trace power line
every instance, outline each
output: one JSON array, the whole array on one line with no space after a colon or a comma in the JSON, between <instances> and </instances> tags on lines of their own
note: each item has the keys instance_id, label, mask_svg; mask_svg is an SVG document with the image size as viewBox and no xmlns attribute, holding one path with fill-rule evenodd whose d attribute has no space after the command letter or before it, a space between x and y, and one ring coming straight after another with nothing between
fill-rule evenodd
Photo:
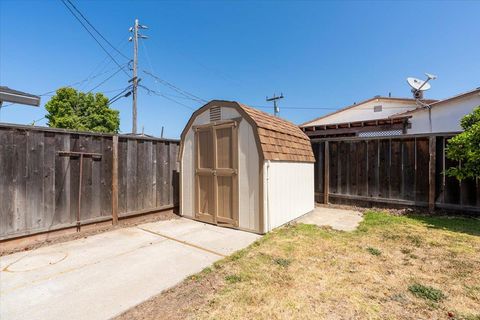
<instances>
[{"instance_id":1,"label":"power line","mask_svg":"<svg viewBox=\"0 0 480 320\"><path fill-rule=\"evenodd\" d=\"M121 67L115 72L100 83L88 91L87 93L89 93L96 89L105 83L112 78L121 71L123 70L124 72L123 68L125 68L127 64L126 64L122 67Z\"/></svg>"},{"instance_id":2,"label":"power line","mask_svg":"<svg viewBox=\"0 0 480 320\"><path fill-rule=\"evenodd\" d=\"M79 81L69 84L61 86L59 87L72 87L80 85L88 81L89 82L94 79L98 78L100 76L110 72L114 70L119 70L117 69L119 68L115 67L90 77L90 76L80 81ZM51 96L51 94L56 92L59 89L54 89L56 90L51 90L41 94L36 94L41 97L46 96ZM3 108L13 105L17 104L15 103L10 103L2 106L0 107ZM124 89L122 88L118 89L107 91L102 92L104 93L112 92Z\"/></svg>"},{"instance_id":3,"label":"power line","mask_svg":"<svg viewBox=\"0 0 480 320\"><path fill-rule=\"evenodd\" d=\"M109 51L105 49L105 48L98 40L93 34L87 27L66 3L65 0L61 0L62 2L69 11L82 26L90 35L97 43L102 49L111 59L111 60L115 62L116 65L120 68L121 68L121 66L115 58L111 55ZM130 78L130 76L126 71L122 69L125 74Z\"/></svg>"},{"instance_id":4,"label":"power line","mask_svg":"<svg viewBox=\"0 0 480 320\"><path fill-rule=\"evenodd\" d=\"M119 93L110 99L108 102L109 105L113 104L115 102L121 98L126 97L127 97L132 93L131 88L132 90L133 85L130 85L125 88ZM123 94L127 91L129 92L125 93L127 94ZM127 90L131 90L129 91Z\"/></svg>"},{"instance_id":5,"label":"power line","mask_svg":"<svg viewBox=\"0 0 480 320\"><path fill-rule=\"evenodd\" d=\"M148 94L150 94L152 93L156 95L164 98L168 100L186 108L190 110L195 110L195 109L172 98L171 98L164 94L151 89L143 85L140 85L138 86L146 90Z\"/></svg>"},{"instance_id":6,"label":"power line","mask_svg":"<svg viewBox=\"0 0 480 320\"><path fill-rule=\"evenodd\" d=\"M87 23L108 45L121 55L128 60L130 60L130 58L128 57L120 51L107 40L89 21L82 13L70 0L66 0L74 9Z\"/></svg>"},{"instance_id":7,"label":"power line","mask_svg":"<svg viewBox=\"0 0 480 320\"><path fill-rule=\"evenodd\" d=\"M156 82L166 86L180 94L192 100L197 102L204 103L208 102L208 101L193 94L176 86L169 82L159 77L148 71L144 70L143 71L144 73L150 76L156 80Z\"/></svg>"},{"instance_id":8,"label":"power line","mask_svg":"<svg viewBox=\"0 0 480 320\"><path fill-rule=\"evenodd\" d=\"M90 73L88 77L90 77L97 72L100 73L104 71L109 65L112 61L109 58L109 56L105 56L98 64L96 64L92 71ZM89 84L91 80L88 80L87 82L79 86L79 89ZM126 44L127 46L128 42L129 41L123 40L123 44L120 48L123 48ZM117 53L113 55L116 57L120 54ZM118 43L121 44L122 40ZM116 69L117 67L113 68Z\"/></svg>"}]
</instances>

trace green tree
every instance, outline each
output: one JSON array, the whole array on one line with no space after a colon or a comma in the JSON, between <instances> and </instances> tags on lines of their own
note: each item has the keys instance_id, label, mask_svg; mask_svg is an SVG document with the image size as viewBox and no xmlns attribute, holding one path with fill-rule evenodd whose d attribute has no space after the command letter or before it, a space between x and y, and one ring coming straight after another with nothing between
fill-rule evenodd
<instances>
[{"instance_id":1,"label":"green tree","mask_svg":"<svg viewBox=\"0 0 480 320\"><path fill-rule=\"evenodd\" d=\"M458 166L446 169L446 175L455 177L459 180L470 178L480 178L480 105L473 110L473 112L463 117L461 121L461 126L464 131L449 140L448 146L446 152L448 158L459 162Z\"/></svg>"},{"instance_id":2,"label":"green tree","mask_svg":"<svg viewBox=\"0 0 480 320\"><path fill-rule=\"evenodd\" d=\"M97 94L79 92L73 88L65 87L57 90L55 95L46 103L45 107L48 112L46 116L48 120L48 126L58 128L109 133L118 133L120 124L119 111L110 109L108 105L108 98L101 93L95 93Z\"/></svg>"}]
</instances>

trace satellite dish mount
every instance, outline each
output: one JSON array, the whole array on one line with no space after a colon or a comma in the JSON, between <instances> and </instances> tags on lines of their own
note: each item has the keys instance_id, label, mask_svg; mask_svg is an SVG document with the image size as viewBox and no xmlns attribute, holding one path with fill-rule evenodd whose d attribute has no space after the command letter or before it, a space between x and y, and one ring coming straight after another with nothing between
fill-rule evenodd
<instances>
[{"instance_id":1,"label":"satellite dish mount","mask_svg":"<svg viewBox=\"0 0 480 320\"><path fill-rule=\"evenodd\" d=\"M411 90L414 99L418 100L422 100L424 98L423 96L423 92L426 91L431 88L431 86L428 82L431 80L435 80L437 77L434 75L430 75L432 74L425 73L426 77L427 75L427 80L424 81L416 78L411 77L407 78L407 82L412 89Z\"/></svg>"}]
</instances>

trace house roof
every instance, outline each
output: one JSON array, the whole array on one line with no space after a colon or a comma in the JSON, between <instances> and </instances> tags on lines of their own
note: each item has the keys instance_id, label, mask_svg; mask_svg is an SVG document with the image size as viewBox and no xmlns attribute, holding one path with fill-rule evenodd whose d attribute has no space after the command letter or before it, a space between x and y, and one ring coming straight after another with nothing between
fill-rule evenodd
<instances>
[{"instance_id":1,"label":"house roof","mask_svg":"<svg viewBox=\"0 0 480 320\"><path fill-rule=\"evenodd\" d=\"M429 104L431 108L441 105L445 103L449 102L466 97L476 94L480 94L480 87L477 88L470 91L459 94L442 100L439 100ZM401 113L397 114L391 116L391 118L394 118L406 116L415 113L419 111L425 110L425 108L421 107L419 107L419 108ZM427 104L429 103L425 101Z\"/></svg>"},{"instance_id":2,"label":"house roof","mask_svg":"<svg viewBox=\"0 0 480 320\"><path fill-rule=\"evenodd\" d=\"M9 88L5 86L0 86L0 101L23 104L28 105L35 106L39 106L40 104L40 97L36 95L31 94L16 90Z\"/></svg>"},{"instance_id":3,"label":"house roof","mask_svg":"<svg viewBox=\"0 0 480 320\"><path fill-rule=\"evenodd\" d=\"M264 160L303 162L315 162L315 160L310 141L306 134L296 125L288 121L234 101L213 100L194 112L187 125L182 133L182 141L191 126L195 117L206 110L213 106L230 107L237 109L252 126L260 152Z\"/></svg>"},{"instance_id":4,"label":"house roof","mask_svg":"<svg viewBox=\"0 0 480 320\"><path fill-rule=\"evenodd\" d=\"M353 104L322 116L308 121L299 125L301 127L307 127L313 125L312 123L317 121L331 116L338 113L357 107L375 100L387 102L411 102L415 103L416 100L411 98L402 98L390 97L376 96L366 100L356 103ZM426 99L422 101L426 102L424 103L432 103L437 101L438 100Z\"/></svg>"}]
</instances>

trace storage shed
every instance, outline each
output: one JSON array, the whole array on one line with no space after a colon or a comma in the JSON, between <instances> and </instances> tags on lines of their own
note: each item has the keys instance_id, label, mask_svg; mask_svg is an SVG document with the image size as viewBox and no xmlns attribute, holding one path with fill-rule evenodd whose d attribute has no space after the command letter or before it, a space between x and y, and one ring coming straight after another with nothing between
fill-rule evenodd
<instances>
[{"instance_id":1,"label":"storage shed","mask_svg":"<svg viewBox=\"0 0 480 320\"><path fill-rule=\"evenodd\" d=\"M179 158L180 164L180 212L183 216L210 223L260 233L265 233L314 209L314 157L309 138L294 124L237 102L213 100L194 112L182 133Z\"/></svg>"}]
</instances>

